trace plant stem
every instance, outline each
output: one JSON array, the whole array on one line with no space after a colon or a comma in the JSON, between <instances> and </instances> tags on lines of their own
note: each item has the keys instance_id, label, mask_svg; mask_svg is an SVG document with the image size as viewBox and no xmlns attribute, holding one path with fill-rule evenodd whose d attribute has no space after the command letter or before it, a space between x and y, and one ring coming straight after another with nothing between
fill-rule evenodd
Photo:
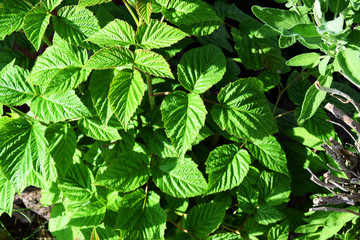
<instances>
[{"instance_id":1,"label":"plant stem","mask_svg":"<svg viewBox=\"0 0 360 240\"><path fill-rule=\"evenodd\" d=\"M161 93L156 93L152 95L154 97L158 96L162 96L162 95L166 96L170 94L170 92L159 92Z\"/></svg>"},{"instance_id":2,"label":"plant stem","mask_svg":"<svg viewBox=\"0 0 360 240\"><path fill-rule=\"evenodd\" d=\"M200 239L187 230L178 225L168 217L167 216L167 220L177 227L178 228L187 234L198 240L200 240Z\"/></svg>"},{"instance_id":3,"label":"plant stem","mask_svg":"<svg viewBox=\"0 0 360 240\"><path fill-rule=\"evenodd\" d=\"M18 114L22 117L26 119L27 119L31 120L32 118L16 108L12 106L8 105L5 105L8 107L12 110Z\"/></svg>"},{"instance_id":4,"label":"plant stem","mask_svg":"<svg viewBox=\"0 0 360 240\"><path fill-rule=\"evenodd\" d=\"M149 101L151 108L152 111L155 107L155 98L153 93L152 78L150 75L146 75L147 85Z\"/></svg>"},{"instance_id":5,"label":"plant stem","mask_svg":"<svg viewBox=\"0 0 360 240\"><path fill-rule=\"evenodd\" d=\"M130 6L129 5L126 0L122 0L124 4L132 16L137 26L139 26L139 22L135 14L132 10Z\"/></svg>"},{"instance_id":6,"label":"plant stem","mask_svg":"<svg viewBox=\"0 0 360 240\"><path fill-rule=\"evenodd\" d=\"M215 105L219 104L215 102L207 99L202 98L203 101L210 103L214 105Z\"/></svg>"}]
</instances>

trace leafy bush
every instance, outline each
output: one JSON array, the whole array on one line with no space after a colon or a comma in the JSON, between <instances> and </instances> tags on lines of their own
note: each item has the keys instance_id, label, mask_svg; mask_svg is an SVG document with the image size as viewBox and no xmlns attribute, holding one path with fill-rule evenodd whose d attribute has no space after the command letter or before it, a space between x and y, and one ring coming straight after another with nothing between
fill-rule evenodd
<instances>
[{"instance_id":1,"label":"leafy bush","mask_svg":"<svg viewBox=\"0 0 360 240\"><path fill-rule=\"evenodd\" d=\"M42 189L42 205L53 206L48 226L52 234L58 239L202 239L316 239L354 239L359 231L358 217L348 212L307 212L311 204L309 196L316 193L329 194L311 182L307 168L318 174L338 164L324 153L321 143L331 137L338 139L333 126L323 108L323 102L330 101L351 116L356 109L328 97L313 84L316 79L319 86L335 88L347 93L358 103L359 95L352 85L360 87L358 26L360 13L358 0L288 0L264 1L250 9L240 9L233 3L219 0L212 5L200 0L130 0L126 1L56 0L1 0L0 5L0 103L6 111L0 119L0 213L12 214L13 196L31 185ZM344 177L344 172L332 171L333 176ZM351 211L358 211L358 207L352 206ZM253 1L243 1L251 6Z\"/></svg>"}]
</instances>

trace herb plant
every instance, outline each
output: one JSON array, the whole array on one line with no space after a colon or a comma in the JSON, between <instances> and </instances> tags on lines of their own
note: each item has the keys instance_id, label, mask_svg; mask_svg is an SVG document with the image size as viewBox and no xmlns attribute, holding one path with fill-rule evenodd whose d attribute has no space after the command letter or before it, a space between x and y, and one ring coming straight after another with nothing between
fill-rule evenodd
<instances>
[{"instance_id":1,"label":"herb plant","mask_svg":"<svg viewBox=\"0 0 360 240\"><path fill-rule=\"evenodd\" d=\"M120 1L98 0L1 0L0 5L0 100L2 115L0 122L0 213L12 214L13 196L31 185L41 188L43 206L53 206L48 226L52 235L60 239L286 239L290 236L299 239L327 239L336 235L342 239L356 239L358 217L348 212L307 212L311 205L310 194L325 192L311 182L307 167L316 173L327 170L327 163L336 168L336 163L326 155L320 145L331 137L338 139L333 126L323 108L322 102L326 99L351 115L355 109L326 96L326 92L317 90L314 81L324 87L333 87L348 93L356 101L360 100L354 86L360 86L360 78L357 67L360 63L360 49L358 39L359 3L355 0L275 0L276 8L253 5L250 12L231 2L219 0L211 4L198 0L126 0ZM344 172L332 172L340 178ZM291 46L302 46L300 50Z\"/></svg>"}]
</instances>

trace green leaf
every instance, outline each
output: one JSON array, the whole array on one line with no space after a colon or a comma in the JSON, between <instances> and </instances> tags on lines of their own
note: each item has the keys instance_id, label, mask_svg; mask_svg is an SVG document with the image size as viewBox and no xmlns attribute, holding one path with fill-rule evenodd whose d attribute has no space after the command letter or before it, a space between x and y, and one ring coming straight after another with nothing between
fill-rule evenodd
<instances>
[{"instance_id":1,"label":"green leaf","mask_svg":"<svg viewBox=\"0 0 360 240\"><path fill-rule=\"evenodd\" d=\"M133 29L130 24L125 21L117 19L115 19L115 20L107 24L106 26L96 33L90 36L86 41L89 41L99 45L103 45L108 47L117 46L124 47L128 47L131 45L135 44L135 36L134 38L135 33Z\"/></svg>"},{"instance_id":2,"label":"green leaf","mask_svg":"<svg viewBox=\"0 0 360 240\"><path fill-rule=\"evenodd\" d=\"M347 0L329 0L329 7L332 12L336 14L337 14L344 10L349 5L349 1Z\"/></svg>"},{"instance_id":3,"label":"green leaf","mask_svg":"<svg viewBox=\"0 0 360 240\"><path fill-rule=\"evenodd\" d=\"M167 136L171 139L172 143L181 159L184 156L186 151L191 147L191 145L195 140L200 130L204 125L207 112L204 104L202 100L199 95L191 93L187 94L183 92L177 91L165 97L161 105L162 118L164 122L165 129Z\"/></svg>"},{"instance_id":4,"label":"green leaf","mask_svg":"<svg viewBox=\"0 0 360 240\"><path fill-rule=\"evenodd\" d=\"M255 214L255 217L258 223L265 225L269 225L270 224L275 223L287 217L281 212L271 205L265 204L266 205L261 205L257 210Z\"/></svg>"},{"instance_id":5,"label":"green leaf","mask_svg":"<svg viewBox=\"0 0 360 240\"><path fill-rule=\"evenodd\" d=\"M20 30L23 24L23 21L26 14L30 9L31 11L31 6L27 1L23 0L5 0L1 2L0 11L0 40L4 39L6 35L10 35L12 32Z\"/></svg>"},{"instance_id":6,"label":"green leaf","mask_svg":"<svg viewBox=\"0 0 360 240\"><path fill-rule=\"evenodd\" d=\"M239 234L233 233L217 233L219 234L215 234L208 237L207 240L243 240L243 239Z\"/></svg>"},{"instance_id":7,"label":"green leaf","mask_svg":"<svg viewBox=\"0 0 360 240\"><path fill-rule=\"evenodd\" d=\"M278 142L275 137L269 136L262 139L257 139L250 142L246 143L246 147L253 156L264 166L274 171L288 175L289 173L287 166L287 161L285 153L282 149L281 145Z\"/></svg>"},{"instance_id":8,"label":"green leaf","mask_svg":"<svg viewBox=\"0 0 360 240\"><path fill-rule=\"evenodd\" d=\"M214 120L219 126L222 129L237 137L247 139L261 139L272 134L277 131L277 128L275 120L271 112L264 94L262 90L262 85L261 81L255 78L249 78L245 79L240 79L237 81L233 82L222 88L217 98L220 104L212 106L211 113Z\"/></svg>"},{"instance_id":9,"label":"green leaf","mask_svg":"<svg viewBox=\"0 0 360 240\"><path fill-rule=\"evenodd\" d=\"M12 61L3 68L0 72L0 103L8 105L21 105L25 103L31 99L35 94L35 90L33 86L26 81L26 78L28 74L28 71L23 69L16 65L14 65L15 61Z\"/></svg>"},{"instance_id":10,"label":"green leaf","mask_svg":"<svg viewBox=\"0 0 360 240\"><path fill-rule=\"evenodd\" d=\"M70 226L75 226L79 227L90 226L99 225L103 220L105 216L106 208L106 206L99 202L83 202L81 203L71 202L70 206L66 206L66 213L70 220L67 225Z\"/></svg>"},{"instance_id":11,"label":"green leaf","mask_svg":"<svg viewBox=\"0 0 360 240\"><path fill-rule=\"evenodd\" d=\"M146 195L143 189L139 189L134 192L124 197L120 203L116 224L116 228L120 230L122 238L127 239L164 239L164 233L166 226L166 214L160 205L160 198L155 192L151 191Z\"/></svg>"},{"instance_id":12,"label":"green leaf","mask_svg":"<svg viewBox=\"0 0 360 240\"><path fill-rule=\"evenodd\" d=\"M269 231L267 237L268 240L287 240L289 236L289 225L285 225L283 222L283 224L277 225L272 227Z\"/></svg>"},{"instance_id":13,"label":"green leaf","mask_svg":"<svg viewBox=\"0 0 360 240\"><path fill-rule=\"evenodd\" d=\"M240 212L244 212L249 214L253 212L258 206L258 191L254 186L250 184L250 182L246 177L245 179L237 189L236 187L236 195L238 203L238 211Z\"/></svg>"},{"instance_id":14,"label":"green leaf","mask_svg":"<svg viewBox=\"0 0 360 240\"><path fill-rule=\"evenodd\" d=\"M154 159L151 169L153 180L157 187L162 191L174 197L183 198L187 198L196 196L200 195L205 192L207 188L207 184L201 172L197 169L197 165L189 158L185 158L182 160L175 158L164 158L162 159Z\"/></svg>"},{"instance_id":15,"label":"green leaf","mask_svg":"<svg viewBox=\"0 0 360 240\"><path fill-rule=\"evenodd\" d=\"M134 63L134 67L141 71L158 77L162 77L174 79L174 77L172 73L171 72L169 64L166 61L161 55L148 50L138 49L135 52Z\"/></svg>"},{"instance_id":16,"label":"green leaf","mask_svg":"<svg viewBox=\"0 0 360 240\"><path fill-rule=\"evenodd\" d=\"M128 192L132 191L141 186L144 185L149 177L149 168L150 160L148 156L143 153L133 151L129 151L121 154L115 159L111 162L108 168L101 174L97 176L95 184L99 185L122 192Z\"/></svg>"},{"instance_id":17,"label":"green leaf","mask_svg":"<svg viewBox=\"0 0 360 240\"><path fill-rule=\"evenodd\" d=\"M144 94L145 86L140 73L136 70L130 70L124 69L117 74L114 78L110 86L108 97L110 103L116 116L119 120L123 127L126 129L129 122L131 118L134 114L137 108L140 104Z\"/></svg>"},{"instance_id":18,"label":"green leaf","mask_svg":"<svg viewBox=\"0 0 360 240\"><path fill-rule=\"evenodd\" d=\"M109 126L104 126L100 120L101 119L95 118L82 118L84 119L80 119L78 123L79 125L80 130L88 136L96 140L107 141L113 141L121 139L121 137L118 132L118 130L114 127L107 125Z\"/></svg>"},{"instance_id":19,"label":"green leaf","mask_svg":"<svg viewBox=\"0 0 360 240\"><path fill-rule=\"evenodd\" d=\"M263 171L260 176L258 184L259 194L259 200L266 203L270 206L275 206L289 201L289 197L291 189L290 188L290 180L287 176L277 173L273 172L269 173L270 172Z\"/></svg>"},{"instance_id":20,"label":"green leaf","mask_svg":"<svg viewBox=\"0 0 360 240\"><path fill-rule=\"evenodd\" d=\"M4 212L8 214L10 216L12 216L13 204L14 200L15 190L12 185L10 181L7 179L3 173L0 173L0 198L2 199L0 203L0 214L4 213Z\"/></svg>"},{"instance_id":21,"label":"green leaf","mask_svg":"<svg viewBox=\"0 0 360 240\"><path fill-rule=\"evenodd\" d=\"M47 123L52 122L56 122L74 119L83 117L90 116L89 110L87 109L76 95L74 91L71 90L64 93L48 94L40 95L35 97L32 101L30 107L33 113L41 120Z\"/></svg>"},{"instance_id":22,"label":"green leaf","mask_svg":"<svg viewBox=\"0 0 360 240\"><path fill-rule=\"evenodd\" d=\"M343 73L347 78L347 80L348 80L359 88L360 86L360 74L358 70L358 67L360 63L360 52L359 50L355 50L348 48L339 51L336 57L336 59Z\"/></svg>"},{"instance_id":23,"label":"green leaf","mask_svg":"<svg viewBox=\"0 0 360 240\"><path fill-rule=\"evenodd\" d=\"M134 59L134 54L129 50L125 48L119 47L112 47L108 48L105 48L100 50L90 57L90 58L84 67L84 68L93 69L106 69L119 67L124 68L132 68L133 63Z\"/></svg>"},{"instance_id":24,"label":"green leaf","mask_svg":"<svg viewBox=\"0 0 360 240\"><path fill-rule=\"evenodd\" d=\"M50 21L51 14L48 13L48 9L43 5L34 8L25 15L23 28L26 35L29 40L34 46L36 50L39 50L43 36L48 25L49 25Z\"/></svg>"},{"instance_id":25,"label":"green leaf","mask_svg":"<svg viewBox=\"0 0 360 240\"><path fill-rule=\"evenodd\" d=\"M110 2L112 1L110 0L79 0L79 2L77 6L77 9L82 9L89 6L93 6L99 4Z\"/></svg>"},{"instance_id":26,"label":"green leaf","mask_svg":"<svg viewBox=\"0 0 360 240\"><path fill-rule=\"evenodd\" d=\"M141 18L142 19L147 23L149 23L152 10L152 0L137 0L136 3L136 8L137 12Z\"/></svg>"},{"instance_id":27,"label":"green leaf","mask_svg":"<svg viewBox=\"0 0 360 240\"><path fill-rule=\"evenodd\" d=\"M202 238L208 235L217 229L222 222L225 216L226 207L224 204L216 202L210 202L200 205L196 206L191 209L187 215L185 222L186 229L199 238Z\"/></svg>"},{"instance_id":28,"label":"green leaf","mask_svg":"<svg viewBox=\"0 0 360 240\"><path fill-rule=\"evenodd\" d=\"M53 11L58 5L60 5L63 0L45 0L47 1L42 1L41 4L43 4L43 7L44 5L49 13Z\"/></svg>"},{"instance_id":29,"label":"green leaf","mask_svg":"<svg viewBox=\"0 0 360 240\"><path fill-rule=\"evenodd\" d=\"M289 66L299 66L311 68L316 66L319 64L320 60L320 54L315 52L309 52L311 53L306 53L300 54L288 60L286 63Z\"/></svg>"},{"instance_id":30,"label":"green leaf","mask_svg":"<svg viewBox=\"0 0 360 240\"><path fill-rule=\"evenodd\" d=\"M158 129L147 127L142 129L142 137L143 137L149 151L162 158L173 158L177 157L177 154L175 149L173 145L171 145L171 141L166 135L165 131L162 129Z\"/></svg>"},{"instance_id":31,"label":"green leaf","mask_svg":"<svg viewBox=\"0 0 360 240\"><path fill-rule=\"evenodd\" d=\"M51 156L54 160L56 166L59 172L64 175L73 163L73 158L77 144L76 141L76 135L72 127L67 123L56 123L50 125L46 130L45 136L49 144L49 149Z\"/></svg>"},{"instance_id":32,"label":"green leaf","mask_svg":"<svg viewBox=\"0 0 360 240\"><path fill-rule=\"evenodd\" d=\"M241 184L249 169L249 166L251 162L251 158L247 151L239 149L236 145L232 144L233 145L223 145L214 149L215 150L211 151L206 162L206 173L209 174L208 181L209 181L207 193L208 194L225 191L226 190L231 189Z\"/></svg>"},{"instance_id":33,"label":"green leaf","mask_svg":"<svg viewBox=\"0 0 360 240\"><path fill-rule=\"evenodd\" d=\"M141 24L136 33L136 40L139 46L146 49L151 49L168 47L175 43L176 43L188 35L176 28L169 25L164 22L161 22L157 20L150 20L150 22Z\"/></svg>"},{"instance_id":34,"label":"green leaf","mask_svg":"<svg viewBox=\"0 0 360 240\"><path fill-rule=\"evenodd\" d=\"M301 110L300 115L297 120L298 124L303 124L305 120L306 120L312 117L326 96L326 92L322 91L320 91L316 88L314 84L307 90L307 91L301 107ZM326 75L321 75L317 80L321 86L328 87L330 87L333 79L332 75L330 71L328 71Z\"/></svg>"},{"instance_id":35,"label":"green leaf","mask_svg":"<svg viewBox=\"0 0 360 240\"><path fill-rule=\"evenodd\" d=\"M90 47L90 45L83 42L86 39L100 30L100 27L97 19L94 15L90 10L84 9L77 10L75 6L65 6L59 10L57 16L54 16L53 21L54 28L56 32L61 38L65 40L69 43L77 46Z\"/></svg>"},{"instance_id":36,"label":"green leaf","mask_svg":"<svg viewBox=\"0 0 360 240\"><path fill-rule=\"evenodd\" d=\"M226 61L225 57L220 48L213 45L207 45L202 47L193 49L184 54L178 66L178 79L184 88L192 92L197 93L202 93L209 89L213 85L220 81L226 71Z\"/></svg>"}]
</instances>

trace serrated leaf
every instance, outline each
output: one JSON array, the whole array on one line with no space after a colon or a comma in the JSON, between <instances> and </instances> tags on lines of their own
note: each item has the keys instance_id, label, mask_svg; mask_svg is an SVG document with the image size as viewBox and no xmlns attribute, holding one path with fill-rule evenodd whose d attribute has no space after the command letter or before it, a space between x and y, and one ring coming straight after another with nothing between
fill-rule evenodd
<instances>
[{"instance_id":1,"label":"serrated leaf","mask_svg":"<svg viewBox=\"0 0 360 240\"><path fill-rule=\"evenodd\" d=\"M139 189L134 192L128 195L123 198L119 205L118 217L116 223L116 228L120 230L122 238L127 239L163 239L166 226L166 214L160 205L160 198L154 191L150 191L147 197L143 189Z\"/></svg>"},{"instance_id":2,"label":"serrated leaf","mask_svg":"<svg viewBox=\"0 0 360 240\"><path fill-rule=\"evenodd\" d=\"M162 77L174 79L174 77L170 69L170 67L166 60L161 55L154 52L148 50L138 49L135 51L134 58L134 67L141 71L158 77Z\"/></svg>"},{"instance_id":3,"label":"serrated leaf","mask_svg":"<svg viewBox=\"0 0 360 240\"><path fill-rule=\"evenodd\" d=\"M277 131L277 128L275 120L271 112L264 94L263 94L261 81L255 78L248 78L246 79L240 79L237 81L233 82L222 88L218 96L218 101L221 103L213 106L211 110L211 114L215 122L219 125L221 129L225 130L236 137L248 139L261 139L272 134Z\"/></svg>"},{"instance_id":4,"label":"serrated leaf","mask_svg":"<svg viewBox=\"0 0 360 240\"><path fill-rule=\"evenodd\" d=\"M301 106L301 110L300 115L297 120L298 124L303 124L305 120L306 120L312 117L326 96L326 92L322 91L320 91L316 88L314 84L306 91L305 97ZM328 71L325 75L321 75L317 80L321 86L330 87L333 79L332 75L330 71Z\"/></svg>"},{"instance_id":5,"label":"serrated leaf","mask_svg":"<svg viewBox=\"0 0 360 240\"><path fill-rule=\"evenodd\" d=\"M206 162L206 173L209 174L208 181L209 181L208 188L206 193L208 194L220 192L233 188L239 185L247 174L251 162L251 158L247 151L241 150L235 145L225 145L218 147L211 151Z\"/></svg>"},{"instance_id":6,"label":"serrated leaf","mask_svg":"<svg viewBox=\"0 0 360 240\"><path fill-rule=\"evenodd\" d=\"M287 240L289 236L289 225L282 223L282 224L274 226L270 229L267 236L268 240Z\"/></svg>"},{"instance_id":7,"label":"serrated leaf","mask_svg":"<svg viewBox=\"0 0 360 240\"><path fill-rule=\"evenodd\" d=\"M270 173L265 171L261 173L260 178L258 183L259 195L259 200L266 203L270 206L275 206L289 201L290 189L290 179L286 176L278 173L272 172Z\"/></svg>"},{"instance_id":8,"label":"serrated leaf","mask_svg":"<svg viewBox=\"0 0 360 240\"><path fill-rule=\"evenodd\" d=\"M289 173L287 166L287 161L285 153L282 149L276 138L272 136L269 136L262 139L257 139L251 142L246 143L246 147L253 156L264 166L274 171L288 175Z\"/></svg>"},{"instance_id":9,"label":"serrated leaf","mask_svg":"<svg viewBox=\"0 0 360 240\"><path fill-rule=\"evenodd\" d=\"M207 188L207 184L201 172L197 169L197 165L189 158L185 158L182 160L175 158L167 158L165 159L156 159L153 163L151 170L153 180L157 187L162 191L174 197L183 198L187 198L197 196L203 194Z\"/></svg>"},{"instance_id":10,"label":"serrated leaf","mask_svg":"<svg viewBox=\"0 0 360 240\"><path fill-rule=\"evenodd\" d=\"M148 156L143 153L133 151L129 151L121 154L115 159L112 161L108 167L103 173L96 177L96 184L99 185L122 192L128 192L132 191L141 186L145 184L150 175L149 166L150 160Z\"/></svg>"},{"instance_id":11,"label":"serrated leaf","mask_svg":"<svg viewBox=\"0 0 360 240\"><path fill-rule=\"evenodd\" d=\"M79 118L83 117L90 116L90 112L83 104L72 89L64 93L48 94L36 96L32 101L30 107L32 111L38 118L47 123L52 122L56 122Z\"/></svg>"},{"instance_id":12,"label":"serrated leaf","mask_svg":"<svg viewBox=\"0 0 360 240\"><path fill-rule=\"evenodd\" d=\"M312 68L318 65L320 61L320 54L315 52L309 52L311 53L306 53L300 54L288 60L286 63L289 66L299 66Z\"/></svg>"},{"instance_id":13,"label":"serrated leaf","mask_svg":"<svg viewBox=\"0 0 360 240\"><path fill-rule=\"evenodd\" d=\"M10 216L12 216L13 204L15 192L15 190L12 185L10 181L7 179L3 173L0 173L0 197L2 200L0 203L0 214L4 213L4 212L8 214Z\"/></svg>"},{"instance_id":14,"label":"serrated leaf","mask_svg":"<svg viewBox=\"0 0 360 240\"><path fill-rule=\"evenodd\" d=\"M96 228L94 225L93 230L91 234L90 240L100 240L99 236L96 230Z\"/></svg>"},{"instance_id":15,"label":"serrated leaf","mask_svg":"<svg viewBox=\"0 0 360 240\"><path fill-rule=\"evenodd\" d=\"M111 22L106 25L106 26L96 33L90 36L86 41L89 41L99 45L103 45L109 47L115 46L128 47L131 45L135 44L135 32L131 26L130 24L125 21L117 19L116 19Z\"/></svg>"},{"instance_id":16,"label":"serrated leaf","mask_svg":"<svg viewBox=\"0 0 360 240\"><path fill-rule=\"evenodd\" d=\"M69 205L71 206L66 206L66 213L68 217L69 215L70 220L67 224L68 226L72 226L81 227L98 225L104 220L106 209L106 205L103 204L98 201L97 202L93 202L89 201L91 202L85 202L79 203L73 202Z\"/></svg>"},{"instance_id":17,"label":"serrated leaf","mask_svg":"<svg viewBox=\"0 0 360 240\"><path fill-rule=\"evenodd\" d=\"M126 129L129 122L131 118L140 104L144 94L145 86L140 73L136 70L128 70L126 69L119 72L114 78L110 86L108 98L111 106L112 106L115 115L119 120L123 127Z\"/></svg>"},{"instance_id":18,"label":"serrated leaf","mask_svg":"<svg viewBox=\"0 0 360 240\"><path fill-rule=\"evenodd\" d=\"M83 42L86 39L100 30L100 27L97 19L94 15L90 10L84 9L77 10L75 6L65 6L59 10L57 16L54 16L53 21L54 28L56 32L61 38L65 40L69 43L77 46L90 47L92 46L87 43Z\"/></svg>"},{"instance_id":19,"label":"serrated leaf","mask_svg":"<svg viewBox=\"0 0 360 240\"><path fill-rule=\"evenodd\" d=\"M233 233L217 233L219 234L215 234L208 237L207 240L243 240L243 239L239 234Z\"/></svg>"},{"instance_id":20,"label":"serrated leaf","mask_svg":"<svg viewBox=\"0 0 360 240\"><path fill-rule=\"evenodd\" d=\"M177 154L173 145L171 145L171 141L166 135L165 131L162 129L158 129L147 127L142 129L142 137L143 137L148 149L153 153L158 156L162 158L172 158L177 157Z\"/></svg>"},{"instance_id":21,"label":"serrated leaf","mask_svg":"<svg viewBox=\"0 0 360 240\"><path fill-rule=\"evenodd\" d=\"M243 213L244 212L249 214L253 212L258 206L258 190L252 185L248 179L249 178L245 178L245 179L236 190L236 195L238 203L238 211Z\"/></svg>"},{"instance_id":22,"label":"serrated leaf","mask_svg":"<svg viewBox=\"0 0 360 240\"><path fill-rule=\"evenodd\" d=\"M256 210L255 217L258 223L265 225L269 225L270 224L275 223L287 217L281 212L271 205L265 204L266 205L262 205Z\"/></svg>"},{"instance_id":23,"label":"serrated leaf","mask_svg":"<svg viewBox=\"0 0 360 240\"><path fill-rule=\"evenodd\" d=\"M88 136L96 140L107 141L113 141L121 139L121 137L116 128L113 127L108 125L109 126L104 126L100 120L101 119L95 118L82 118L84 119L80 119L78 123L79 125L80 130Z\"/></svg>"},{"instance_id":24,"label":"serrated leaf","mask_svg":"<svg viewBox=\"0 0 360 240\"><path fill-rule=\"evenodd\" d=\"M349 48L345 48L347 49L341 50L339 51L336 57L336 59L342 71L346 76L348 80L359 88L360 86L360 75L358 71L358 67L360 63L360 51Z\"/></svg>"},{"instance_id":25,"label":"serrated leaf","mask_svg":"<svg viewBox=\"0 0 360 240\"><path fill-rule=\"evenodd\" d=\"M185 228L198 238L202 238L208 235L217 229L222 222L225 216L226 207L224 204L216 202L211 202L196 206L191 209L187 215L185 222Z\"/></svg>"},{"instance_id":26,"label":"serrated leaf","mask_svg":"<svg viewBox=\"0 0 360 240\"><path fill-rule=\"evenodd\" d=\"M193 49L184 54L178 66L178 79L184 88L192 92L197 93L202 93L209 89L213 85L220 81L226 71L226 61L225 57L220 48L213 45L207 45L202 47Z\"/></svg>"},{"instance_id":27,"label":"serrated leaf","mask_svg":"<svg viewBox=\"0 0 360 240\"><path fill-rule=\"evenodd\" d=\"M90 57L90 58L84 67L84 68L93 69L109 69L118 67L125 68L131 68L133 64L134 58L134 54L129 50L125 48L119 47L112 47L108 48L105 48L100 50Z\"/></svg>"},{"instance_id":28,"label":"serrated leaf","mask_svg":"<svg viewBox=\"0 0 360 240\"><path fill-rule=\"evenodd\" d=\"M49 144L49 150L52 157L58 170L61 174L65 174L73 162L73 158L77 144L76 141L76 135L72 127L68 123L62 124L64 123L56 123L51 125L46 129L45 136Z\"/></svg>"},{"instance_id":29,"label":"serrated leaf","mask_svg":"<svg viewBox=\"0 0 360 240\"><path fill-rule=\"evenodd\" d=\"M82 9L89 6L93 6L99 4L110 2L112 1L110 0L79 0L79 2L77 6L77 9Z\"/></svg>"},{"instance_id":30,"label":"serrated leaf","mask_svg":"<svg viewBox=\"0 0 360 240\"><path fill-rule=\"evenodd\" d=\"M28 71L23 69L16 65L15 66L13 61L6 65L0 72L0 103L8 105L21 105L25 103L31 99L35 94L35 90L33 86L26 81L26 78L28 74Z\"/></svg>"},{"instance_id":31,"label":"serrated leaf","mask_svg":"<svg viewBox=\"0 0 360 240\"><path fill-rule=\"evenodd\" d=\"M6 1L2 1L0 8L0 40L4 39L6 35L10 35L12 32L20 30L23 24L23 21L26 14L30 9L31 11L31 6L27 1L21 0L4 0Z\"/></svg>"},{"instance_id":32,"label":"serrated leaf","mask_svg":"<svg viewBox=\"0 0 360 240\"><path fill-rule=\"evenodd\" d=\"M26 14L25 18L24 19L24 23L23 28L26 35L29 40L34 46L36 50L39 50L43 36L47 27L50 22L51 13L50 15L48 12L48 8L47 10L45 6L41 5L39 6L34 8Z\"/></svg>"},{"instance_id":33,"label":"serrated leaf","mask_svg":"<svg viewBox=\"0 0 360 240\"><path fill-rule=\"evenodd\" d=\"M58 5L60 5L63 0L46 0L42 1L43 6L45 6L48 11L48 12L52 12Z\"/></svg>"},{"instance_id":34,"label":"serrated leaf","mask_svg":"<svg viewBox=\"0 0 360 240\"><path fill-rule=\"evenodd\" d=\"M136 3L136 8L137 12L142 19L147 23L149 23L152 10L152 0L137 0Z\"/></svg>"},{"instance_id":35,"label":"serrated leaf","mask_svg":"<svg viewBox=\"0 0 360 240\"><path fill-rule=\"evenodd\" d=\"M207 112L204 104L202 100L199 95L190 93L191 94L187 94L179 91L171 94L164 98L161 107L162 118L164 122L165 129L167 136L171 139L172 143L176 150L180 158L182 158L195 140L200 130L204 125Z\"/></svg>"},{"instance_id":36,"label":"serrated leaf","mask_svg":"<svg viewBox=\"0 0 360 240\"><path fill-rule=\"evenodd\" d=\"M182 39L187 36L187 34L163 22L153 19L148 23L142 23L137 30L135 37L137 42L140 47L148 49L152 49L168 47L175 43L176 43Z\"/></svg>"}]
</instances>

